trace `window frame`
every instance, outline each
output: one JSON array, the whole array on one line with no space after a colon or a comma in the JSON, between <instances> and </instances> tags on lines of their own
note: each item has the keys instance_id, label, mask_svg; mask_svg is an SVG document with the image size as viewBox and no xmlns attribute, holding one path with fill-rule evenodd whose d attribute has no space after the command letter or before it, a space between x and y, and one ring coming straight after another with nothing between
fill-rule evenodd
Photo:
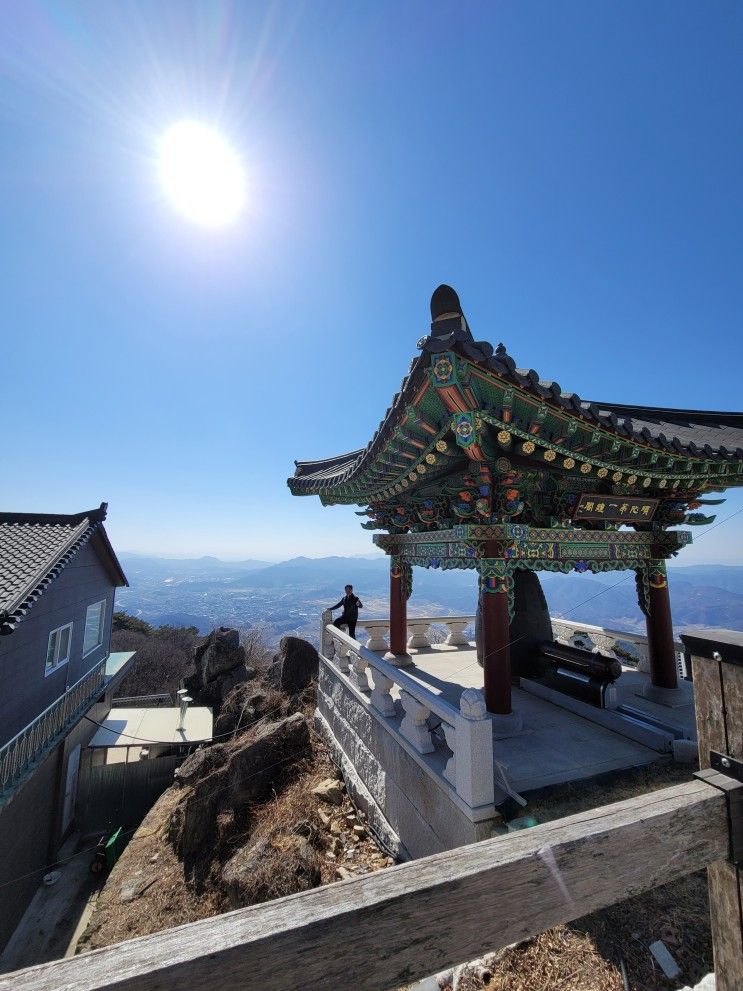
<instances>
[{"instance_id":1,"label":"window frame","mask_svg":"<svg viewBox=\"0 0 743 991\"><path fill-rule=\"evenodd\" d=\"M106 611L107 599L105 598L88 605L86 608L86 613L83 637L83 651L82 655L83 659L87 657L104 644L105 636ZM88 615L89 611L97 606L101 607L100 613L98 634L99 638L95 644L85 652L85 638L88 626Z\"/></svg>"},{"instance_id":2,"label":"window frame","mask_svg":"<svg viewBox=\"0 0 743 991\"><path fill-rule=\"evenodd\" d=\"M69 663L72 645L74 622L69 622L54 629L49 632L47 643L47 650L45 659L44 676L47 677ZM51 666L47 666L47 661L49 654L49 649L52 638L66 629L70 630L67 643L67 653L63 660L58 660L58 654L59 640L55 647L56 660Z\"/></svg>"}]
</instances>

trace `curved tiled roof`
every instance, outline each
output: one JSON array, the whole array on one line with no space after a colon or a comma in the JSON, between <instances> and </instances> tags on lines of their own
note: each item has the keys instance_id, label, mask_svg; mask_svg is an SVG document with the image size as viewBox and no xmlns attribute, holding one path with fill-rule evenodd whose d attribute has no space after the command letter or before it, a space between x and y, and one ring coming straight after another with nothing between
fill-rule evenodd
<instances>
[{"instance_id":1,"label":"curved tiled roof","mask_svg":"<svg viewBox=\"0 0 743 991\"><path fill-rule=\"evenodd\" d=\"M692 457L743 459L743 413L669 409L583 400L575 393L563 391L558 383L543 379L532 369L520 369L501 343L495 348L487 341L475 341L463 316L456 293L447 286L437 288L432 301L432 333L418 342L421 354L416 357L377 430L366 448L319 461L296 462L295 475L287 481L294 494L318 493L352 480L366 465L370 464L390 437L428 373L431 355L447 351L454 352L547 402L624 438L666 451ZM449 312L435 313L436 296L444 293Z\"/></svg>"},{"instance_id":2,"label":"curved tiled roof","mask_svg":"<svg viewBox=\"0 0 743 991\"><path fill-rule=\"evenodd\" d=\"M44 591L84 545L96 534L100 534L120 585L128 585L127 581L103 528L107 507L104 502L98 509L72 515L0 513L0 634L11 633Z\"/></svg>"}]
</instances>

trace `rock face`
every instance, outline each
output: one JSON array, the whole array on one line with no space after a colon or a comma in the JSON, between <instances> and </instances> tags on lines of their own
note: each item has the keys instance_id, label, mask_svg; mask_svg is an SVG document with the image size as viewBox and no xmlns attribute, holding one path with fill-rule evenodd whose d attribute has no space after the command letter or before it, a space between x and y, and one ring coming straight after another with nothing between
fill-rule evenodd
<instances>
[{"instance_id":1,"label":"rock face","mask_svg":"<svg viewBox=\"0 0 743 991\"><path fill-rule=\"evenodd\" d=\"M312 681L317 680L319 669L319 658L317 650L308 642L300 638L290 636L286 636L281 639L278 652L268 673L268 677L278 688L292 695L296 695L302 692Z\"/></svg>"},{"instance_id":2,"label":"rock face","mask_svg":"<svg viewBox=\"0 0 743 991\"><path fill-rule=\"evenodd\" d=\"M275 713L275 701L272 691L267 691L258 681L249 681L238 685L226 695L222 703L219 714L214 725L214 733L216 737L221 737L236 730L248 727L258 719L270 712Z\"/></svg>"},{"instance_id":3,"label":"rock face","mask_svg":"<svg viewBox=\"0 0 743 991\"><path fill-rule=\"evenodd\" d=\"M188 790L171 817L169 836L178 855L187 862L212 842L217 826L217 818L220 811L240 815L248 804L265 798L297 761L311 754L309 729L306 719L300 712L286 718L260 727L246 742L233 745L219 744L202 750L190 756L179 769L175 781Z\"/></svg>"},{"instance_id":4,"label":"rock face","mask_svg":"<svg viewBox=\"0 0 743 991\"><path fill-rule=\"evenodd\" d=\"M194 699L195 704L210 705L218 711L228 695L236 686L255 678L257 673L254 669L246 667L245 649L239 644L239 632L234 629L222 627L212 631L203 641L194 648L194 659L195 673L184 680L184 685Z\"/></svg>"},{"instance_id":5,"label":"rock face","mask_svg":"<svg viewBox=\"0 0 743 991\"><path fill-rule=\"evenodd\" d=\"M281 777L287 764L310 754L310 740L308 723L302 713L296 713L280 721L260 727L252 741L234 751L229 764L230 803L236 810L242 805L262 799L269 793L274 782Z\"/></svg>"},{"instance_id":6,"label":"rock face","mask_svg":"<svg viewBox=\"0 0 743 991\"><path fill-rule=\"evenodd\" d=\"M222 870L222 879L231 908L237 908L265 901L275 896L272 887L272 859L278 855L282 859L282 871L290 871L294 878L293 891L308 890L320 884L320 859L318 853L303 836L281 837L279 848L276 841L261 840L250 846L243 847L227 862Z\"/></svg>"},{"instance_id":7,"label":"rock face","mask_svg":"<svg viewBox=\"0 0 743 991\"><path fill-rule=\"evenodd\" d=\"M548 663L538 655L537 651L540 644L552 640L552 627L547 605L537 573L523 569L514 569L514 615L509 626L510 651L512 679L517 682L519 677L540 677L546 669ZM476 617L476 638L478 664L483 665L483 653L481 623L481 612L479 602Z\"/></svg>"}]
</instances>

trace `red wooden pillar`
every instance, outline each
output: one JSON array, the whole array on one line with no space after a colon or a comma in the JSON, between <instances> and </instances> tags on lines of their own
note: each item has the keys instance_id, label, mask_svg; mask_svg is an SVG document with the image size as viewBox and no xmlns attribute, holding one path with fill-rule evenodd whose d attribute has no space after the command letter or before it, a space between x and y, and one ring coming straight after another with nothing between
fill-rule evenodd
<instances>
[{"instance_id":1,"label":"red wooden pillar","mask_svg":"<svg viewBox=\"0 0 743 991\"><path fill-rule=\"evenodd\" d=\"M484 691L487 710L493 714L507 715L512 712L511 693L510 629L509 598L505 576L489 575L488 561L484 560L481 567L480 600L482 623L482 641L484 680ZM485 543L485 558L491 558L495 550L489 541Z\"/></svg>"},{"instance_id":2,"label":"red wooden pillar","mask_svg":"<svg viewBox=\"0 0 743 991\"><path fill-rule=\"evenodd\" d=\"M646 617L651 683L656 687L675 690L678 686L676 656L668 585L664 562L651 568L649 575L648 596L648 610Z\"/></svg>"},{"instance_id":3,"label":"red wooden pillar","mask_svg":"<svg viewBox=\"0 0 743 991\"><path fill-rule=\"evenodd\" d=\"M405 564L401 565L393 558L391 562L390 577L390 652L396 656L404 656L407 652L407 590L405 586L404 575Z\"/></svg>"}]
</instances>

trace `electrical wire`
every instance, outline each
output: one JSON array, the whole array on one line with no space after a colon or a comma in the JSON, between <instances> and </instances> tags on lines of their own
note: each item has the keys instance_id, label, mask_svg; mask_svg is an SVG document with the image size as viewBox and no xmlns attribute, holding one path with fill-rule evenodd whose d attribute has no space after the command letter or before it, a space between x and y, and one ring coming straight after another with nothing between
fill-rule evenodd
<instances>
[{"instance_id":1,"label":"electrical wire","mask_svg":"<svg viewBox=\"0 0 743 991\"><path fill-rule=\"evenodd\" d=\"M602 589L565 612L559 614L555 619L562 620L569 616L578 609L606 593L631 580L635 576L628 574L617 582ZM728 522L743 512L743 508L733 513L728 517L712 526L699 535L697 542L714 529ZM526 638L528 634L524 633L492 652L496 654L510 648ZM476 665L480 661L474 660L451 672L450 678Z\"/></svg>"},{"instance_id":2,"label":"electrical wire","mask_svg":"<svg viewBox=\"0 0 743 991\"><path fill-rule=\"evenodd\" d=\"M95 851L99 848L97 844L75 853L66 858L57 860L42 867L0 883L0 890L27 878L43 874L57 867L62 866L80 857ZM268 765L263 766L260 770L232 778L229 784L211 793L208 800L231 789L237 783L243 783L276 767L297 759L291 754ZM126 830L122 830L122 835L127 836L136 832L141 824ZM204 803L207 799L197 799L191 807L196 807ZM268 713L245 728L252 728L268 715Z\"/></svg>"},{"instance_id":3,"label":"electrical wire","mask_svg":"<svg viewBox=\"0 0 743 991\"><path fill-rule=\"evenodd\" d=\"M66 858L55 861L42 867L0 883L0 890L26 879L43 874L57 867L62 866L84 855L94 852L98 849L98 843L75 853ZM563 618L572 612L608 591L629 580L630 575L618 582L604 589L580 603L567 612L561 614L559 618ZM252 774L236 779L240 782L245 781L266 771L294 759L294 757L290 755ZM714 529L728 522L743 511L741 508L725 519L708 528L698 539L703 537ZM245 726L246 730L251 728L270 715L282 711L278 708L264 714L252 723ZM222 734L205 741L193 741L194 745L205 742L210 742L227 737L232 737L238 728L230 732ZM129 737L138 743L151 744L162 744L164 741L148 741L133 737ZM122 835L127 836L135 833L140 826L136 826L122 831ZM467 669L477 662L471 662L452 673L456 674ZM84 718L102 728L108 728L86 715ZM212 794L220 794L232 787L233 783ZM509 642L509 647L520 641L520 637ZM379 843L384 849L386 844ZM124 737L128 734L118 734Z\"/></svg>"}]
</instances>

